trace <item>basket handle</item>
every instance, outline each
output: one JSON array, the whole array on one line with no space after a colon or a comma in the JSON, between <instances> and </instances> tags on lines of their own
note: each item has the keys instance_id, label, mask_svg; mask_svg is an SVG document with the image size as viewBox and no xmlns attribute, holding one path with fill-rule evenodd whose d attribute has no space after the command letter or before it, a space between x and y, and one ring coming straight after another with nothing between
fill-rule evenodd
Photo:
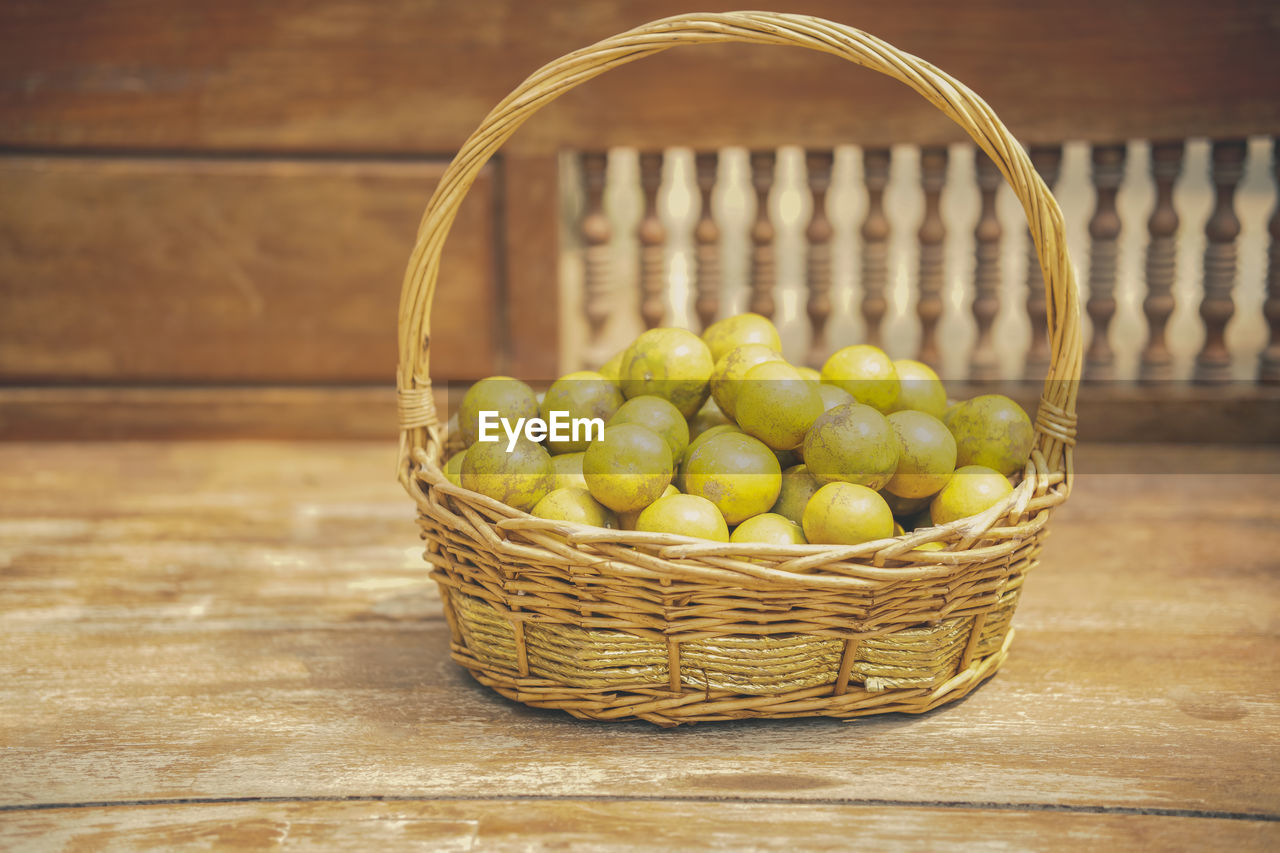
<instances>
[{"instance_id":1,"label":"basket handle","mask_svg":"<svg viewBox=\"0 0 1280 853\"><path fill-rule=\"evenodd\" d=\"M443 245L461 203L481 168L512 134L538 110L572 88L608 70L677 46L734 42L802 47L830 54L890 76L910 87L963 128L998 167L1022 204L1044 275L1051 360L1035 421L1036 441L1031 462L1046 489L1051 474L1059 471L1070 489L1076 425L1075 412L1082 353L1079 293L1066 247L1061 210L1022 148L982 98L934 66L857 29L815 17L764 12L692 13L654 21L553 60L530 76L492 110L455 156L428 203L404 277L399 313L398 401L400 416L400 477L409 486L414 450L426 450L427 459L436 460L440 446L439 424L432 399L429 371L430 316Z\"/></svg>"}]
</instances>

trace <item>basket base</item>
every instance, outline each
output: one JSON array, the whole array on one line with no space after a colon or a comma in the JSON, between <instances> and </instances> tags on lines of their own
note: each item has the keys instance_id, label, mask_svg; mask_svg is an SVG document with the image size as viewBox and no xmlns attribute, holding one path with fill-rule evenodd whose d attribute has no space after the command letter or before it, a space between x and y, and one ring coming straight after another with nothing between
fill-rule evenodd
<instances>
[{"instance_id":1,"label":"basket base","mask_svg":"<svg viewBox=\"0 0 1280 853\"><path fill-rule=\"evenodd\" d=\"M923 713L960 698L995 673L1007 656L1015 631L1010 627L998 652L972 660L969 666L936 688L895 688L875 692L851 685L845 693L836 696L830 684L765 695L747 695L725 690L686 689L679 692L655 688L585 690L534 677L525 677L490 668L461 646L454 644L451 656L479 682L511 700L534 707L562 710L578 718L604 721L638 719L666 727L695 722L726 721L753 718L773 719L815 716L849 719L881 713Z\"/></svg>"}]
</instances>

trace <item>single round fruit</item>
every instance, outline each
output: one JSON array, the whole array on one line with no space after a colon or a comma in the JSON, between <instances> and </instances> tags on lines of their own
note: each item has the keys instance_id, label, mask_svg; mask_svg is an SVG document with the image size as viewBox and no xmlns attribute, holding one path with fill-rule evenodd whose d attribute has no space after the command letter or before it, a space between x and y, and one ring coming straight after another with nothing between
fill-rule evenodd
<instances>
[{"instance_id":1,"label":"single round fruit","mask_svg":"<svg viewBox=\"0 0 1280 853\"><path fill-rule=\"evenodd\" d=\"M757 365L768 362L781 362L782 358L777 352L763 345L757 344L746 344L730 351L717 361L710 380L711 395L716 404L727 417L734 418L736 410L735 406L736 398L747 372Z\"/></svg>"},{"instance_id":2,"label":"single round fruit","mask_svg":"<svg viewBox=\"0 0 1280 853\"><path fill-rule=\"evenodd\" d=\"M827 411L839 405L856 402L853 396L842 388L826 383L818 383L816 387L823 403L823 411Z\"/></svg>"},{"instance_id":3,"label":"single round fruit","mask_svg":"<svg viewBox=\"0 0 1280 853\"><path fill-rule=\"evenodd\" d=\"M570 422L577 419L598 419L608 422L625 402L617 386L598 373L590 371L577 371L566 375L556 380L547 391L540 405L541 418L551 424L552 412L563 412L562 417ZM555 441L548 438L546 444L553 453L584 452L590 442L590 430L579 430L577 441L572 438L574 432L571 426L566 425L565 429L570 435L569 440Z\"/></svg>"},{"instance_id":4,"label":"single round fruit","mask_svg":"<svg viewBox=\"0 0 1280 853\"><path fill-rule=\"evenodd\" d=\"M765 346L777 353L781 353L781 341L777 329L770 320L758 314L744 313L715 322L703 332L702 339L708 347L714 360L718 361L725 355L734 349L746 344L757 344Z\"/></svg>"},{"instance_id":5,"label":"single round fruit","mask_svg":"<svg viewBox=\"0 0 1280 853\"><path fill-rule=\"evenodd\" d=\"M894 533L894 520L889 508L880 495L867 487L845 482L833 482L825 485L814 494L806 507L802 520L803 531L809 543L855 545L863 542L892 537Z\"/></svg>"},{"instance_id":6,"label":"single round fruit","mask_svg":"<svg viewBox=\"0 0 1280 853\"><path fill-rule=\"evenodd\" d=\"M591 444L583 457L583 472L590 494L602 504L618 513L641 509L656 500L670 483L674 470L670 447L661 436L638 424L620 424L605 429L604 436Z\"/></svg>"},{"instance_id":7,"label":"single round fruit","mask_svg":"<svg viewBox=\"0 0 1280 853\"><path fill-rule=\"evenodd\" d=\"M461 465L460 480L463 487L479 493L526 512L533 508L552 488L554 478L551 457L543 446L520 436L509 453L505 441L477 442L468 449Z\"/></svg>"},{"instance_id":8,"label":"single round fruit","mask_svg":"<svg viewBox=\"0 0 1280 853\"><path fill-rule=\"evenodd\" d=\"M944 422L955 438L957 446L957 466L977 465L991 468L1007 476L1020 472L1024 469L1034 441L1034 431L1030 418L1018 404L1006 396L993 394L979 396L960 403L946 414Z\"/></svg>"},{"instance_id":9,"label":"single round fruit","mask_svg":"<svg viewBox=\"0 0 1280 853\"><path fill-rule=\"evenodd\" d=\"M628 353L628 349L623 349L613 356L601 366L598 372L606 379L616 385L620 386L621 380L621 371L626 357Z\"/></svg>"},{"instance_id":10,"label":"single round fruit","mask_svg":"<svg viewBox=\"0 0 1280 853\"><path fill-rule=\"evenodd\" d=\"M642 333L629 348L621 373L623 393L628 399L644 395L654 395L667 399L687 418L693 416L707 399L711 374L714 368L714 361L708 348L698 336L687 330L672 328L655 328Z\"/></svg>"},{"instance_id":11,"label":"single round fruit","mask_svg":"<svg viewBox=\"0 0 1280 853\"><path fill-rule=\"evenodd\" d=\"M514 425L517 419L539 417L539 403L533 390L522 381L506 376L495 376L482 379L470 387L464 396L458 412L459 428L464 444L469 447L477 442L479 435L479 418L482 411L496 412L499 418L505 417ZM498 421L491 419L490 434L502 437L503 431Z\"/></svg>"},{"instance_id":12,"label":"single round fruit","mask_svg":"<svg viewBox=\"0 0 1280 853\"><path fill-rule=\"evenodd\" d=\"M663 437L671 449L673 459L679 459L689 443L689 426L687 420L675 406L664 398L651 395L643 395L629 399L619 407L607 424L609 426L631 423L646 427Z\"/></svg>"},{"instance_id":13,"label":"single round fruit","mask_svg":"<svg viewBox=\"0 0 1280 853\"><path fill-rule=\"evenodd\" d=\"M913 360L904 359L892 361L898 377L900 386L899 398L893 407L893 411L908 410L922 411L939 419L943 418L947 408L947 400L945 387L934 370L924 363Z\"/></svg>"},{"instance_id":14,"label":"single round fruit","mask_svg":"<svg viewBox=\"0 0 1280 853\"><path fill-rule=\"evenodd\" d=\"M737 524L754 515L768 511L776 501L781 487L781 469L773 452L759 440L738 432L725 432L700 444L687 458L684 481L685 492L707 498L714 503L729 524Z\"/></svg>"},{"instance_id":15,"label":"single round fruit","mask_svg":"<svg viewBox=\"0 0 1280 853\"><path fill-rule=\"evenodd\" d=\"M675 494L660 498L640 512L634 528L639 531L670 533L722 542L729 541L728 527L721 513L711 501L694 495Z\"/></svg>"},{"instance_id":16,"label":"single round fruit","mask_svg":"<svg viewBox=\"0 0 1280 853\"><path fill-rule=\"evenodd\" d=\"M731 423L713 426L691 441L689 445L681 456L677 464L677 472L673 481L676 486L683 492L687 492L685 477L687 470L687 463L690 456L696 448L706 441L718 435L726 433L734 433L743 434L740 428Z\"/></svg>"},{"instance_id":17,"label":"single round fruit","mask_svg":"<svg viewBox=\"0 0 1280 853\"><path fill-rule=\"evenodd\" d=\"M802 528L798 523L779 514L770 512L760 514L747 519L737 526L728 540L735 543L746 542L766 543L780 545L807 544Z\"/></svg>"},{"instance_id":18,"label":"single round fruit","mask_svg":"<svg viewBox=\"0 0 1280 853\"><path fill-rule=\"evenodd\" d=\"M821 379L821 375L819 371L813 368L806 366L797 366L796 369L806 381L811 381L815 383L820 383Z\"/></svg>"},{"instance_id":19,"label":"single round fruit","mask_svg":"<svg viewBox=\"0 0 1280 853\"><path fill-rule=\"evenodd\" d=\"M583 459L585 454L581 452L554 455L552 459L554 481L553 489L569 488L587 488L586 481L583 475Z\"/></svg>"},{"instance_id":20,"label":"single round fruit","mask_svg":"<svg viewBox=\"0 0 1280 853\"><path fill-rule=\"evenodd\" d=\"M461 480L460 476L462 463L467 450L461 450L451 455L443 468L443 472L447 480L454 485L461 486Z\"/></svg>"},{"instance_id":21,"label":"single round fruit","mask_svg":"<svg viewBox=\"0 0 1280 853\"><path fill-rule=\"evenodd\" d=\"M892 411L900 392L898 378L893 363L883 351L871 345L854 345L842 349L833 354L824 365L821 372L822 381L842 388L851 394L858 402L871 406L884 414Z\"/></svg>"},{"instance_id":22,"label":"single round fruit","mask_svg":"<svg viewBox=\"0 0 1280 853\"><path fill-rule=\"evenodd\" d=\"M805 465L801 464L784 469L782 473L782 482L778 497L771 509L771 513L780 515L798 524L802 521L804 510L812 495L824 484L811 475Z\"/></svg>"},{"instance_id":23,"label":"single round fruit","mask_svg":"<svg viewBox=\"0 0 1280 853\"><path fill-rule=\"evenodd\" d=\"M900 518L909 518L927 509L932 500L932 495L920 498L904 498L894 494L886 489L881 489L880 494L889 506L895 517Z\"/></svg>"},{"instance_id":24,"label":"single round fruit","mask_svg":"<svg viewBox=\"0 0 1280 853\"><path fill-rule=\"evenodd\" d=\"M803 442L806 433L823 411L823 401L816 387L802 379L794 368L783 361L761 363L748 370L734 402L738 424L744 432L757 438L772 449L781 451L790 450Z\"/></svg>"},{"instance_id":25,"label":"single round fruit","mask_svg":"<svg viewBox=\"0 0 1280 853\"><path fill-rule=\"evenodd\" d=\"M691 442L704 432L714 427L729 424L730 422L714 401L709 399L688 422L689 437Z\"/></svg>"},{"instance_id":26,"label":"single round fruit","mask_svg":"<svg viewBox=\"0 0 1280 853\"><path fill-rule=\"evenodd\" d=\"M1013 493L1013 488L1006 476L995 470L982 466L965 466L956 470L950 481L933 500L930 507L930 516L933 524L939 525L981 513Z\"/></svg>"},{"instance_id":27,"label":"single round fruit","mask_svg":"<svg viewBox=\"0 0 1280 853\"><path fill-rule=\"evenodd\" d=\"M635 530L637 521L640 514L646 507L642 507L639 509L618 514L619 525L621 529L628 530ZM682 493L673 485L668 485L658 499L673 495Z\"/></svg>"},{"instance_id":28,"label":"single round fruit","mask_svg":"<svg viewBox=\"0 0 1280 853\"><path fill-rule=\"evenodd\" d=\"M891 413L886 419L896 432L900 450L898 463L894 475L882 489L904 498L915 499L928 497L940 491L947 483L956 467L956 442L947 427L938 419L923 412L908 410Z\"/></svg>"},{"instance_id":29,"label":"single round fruit","mask_svg":"<svg viewBox=\"0 0 1280 853\"><path fill-rule=\"evenodd\" d=\"M814 423L804 439L803 454L808 471L821 482L842 481L879 489L889 482L897 468L899 449L896 433L882 414L872 407L858 403L838 405L822 414Z\"/></svg>"},{"instance_id":30,"label":"single round fruit","mask_svg":"<svg viewBox=\"0 0 1280 853\"><path fill-rule=\"evenodd\" d=\"M617 518L614 512L597 502L585 488L560 488L550 491L533 509L530 514L546 519L571 522L616 530L618 524Z\"/></svg>"},{"instance_id":31,"label":"single round fruit","mask_svg":"<svg viewBox=\"0 0 1280 853\"><path fill-rule=\"evenodd\" d=\"M913 550L922 551L942 551L947 549L941 541L930 541L915 547Z\"/></svg>"}]
</instances>

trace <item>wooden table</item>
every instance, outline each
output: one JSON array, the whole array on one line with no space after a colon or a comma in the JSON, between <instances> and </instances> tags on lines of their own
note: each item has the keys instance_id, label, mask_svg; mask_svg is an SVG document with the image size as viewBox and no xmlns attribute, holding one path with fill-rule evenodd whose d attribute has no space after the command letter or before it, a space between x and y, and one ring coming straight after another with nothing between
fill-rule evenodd
<instances>
[{"instance_id":1,"label":"wooden table","mask_svg":"<svg viewBox=\"0 0 1280 853\"><path fill-rule=\"evenodd\" d=\"M1027 582L1011 658L997 677L960 703L917 717L706 724L663 730L645 723L597 724L515 705L478 686L447 657L447 630L418 548L411 504L394 481L394 444L201 443L0 444L0 849L162 850L205 845L334 849L715 849L1162 848L1277 849L1280 836L1280 449L1084 447L1076 493L1055 520L1042 565Z\"/></svg>"}]
</instances>

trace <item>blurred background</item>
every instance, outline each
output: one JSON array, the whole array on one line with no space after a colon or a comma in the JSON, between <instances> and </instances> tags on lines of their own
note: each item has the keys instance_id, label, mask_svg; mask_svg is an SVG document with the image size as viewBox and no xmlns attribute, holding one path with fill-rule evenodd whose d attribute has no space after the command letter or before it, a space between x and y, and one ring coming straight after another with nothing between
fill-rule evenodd
<instances>
[{"instance_id":1,"label":"blurred background","mask_svg":"<svg viewBox=\"0 0 1280 853\"><path fill-rule=\"evenodd\" d=\"M556 3L291 0L8 2L0 6L0 438L247 436L323 438L394 436L397 309L401 279L422 210L450 157L493 105L541 64L608 35L691 8L666 2ZM942 115L899 83L808 50L720 45L677 50L618 69L561 97L514 136L473 186L450 236L432 320L432 376L439 392L496 372L537 381L601 362L647 324L701 325L741 309L772 313L792 361L814 363L845 343L877 340L895 357L925 357L952 383L1002 386L1044 375L1043 295L1018 203L982 154ZM1020 140L1060 199L1087 309L1089 352L1081 420L1086 435L1111 439L1269 441L1279 435L1280 218L1276 217L1276 141L1280 127L1280 7L1265 0L1083 0L1075 4L927 0L899 4L773 3L771 9L817 15L861 28L934 63L981 94Z\"/></svg>"}]
</instances>

